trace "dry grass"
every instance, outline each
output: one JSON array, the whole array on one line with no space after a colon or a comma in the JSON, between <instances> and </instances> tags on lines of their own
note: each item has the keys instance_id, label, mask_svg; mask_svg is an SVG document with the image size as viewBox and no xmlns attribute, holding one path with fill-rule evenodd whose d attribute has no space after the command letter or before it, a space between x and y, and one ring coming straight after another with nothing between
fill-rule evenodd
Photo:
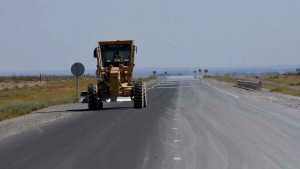
<instances>
[{"instance_id":1,"label":"dry grass","mask_svg":"<svg viewBox=\"0 0 300 169\"><path fill-rule=\"evenodd\" d=\"M34 85L32 86L23 84L39 82L40 77L29 76L27 77L0 77L0 84L3 83L13 84L15 86L11 88L10 87L0 90L0 121L11 118L26 114L39 109L54 105L69 103L75 102L76 98L75 91L75 83L74 79L70 76L49 76L48 75L46 79L42 79L43 85ZM86 76L88 77L82 77L80 81L80 91L86 91L88 84L92 83L96 85L96 81L94 77ZM142 78L143 80L148 81L156 78L151 76L152 77Z\"/></svg>"},{"instance_id":2,"label":"dry grass","mask_svg":"<svg viewBox=\"0 0 300 169\"><path fill-rule=\"evenodd\" d=\"M263 81L267 81L279 84L290 86L300 86L300 76L298 75L283 75L279 76L263 76L262 79Z\"/></svg>"},{"instance_id":3,"label":"dry grass","mask_svg":"<svg viewBox=\"0 0 300 169\"><path fill-rule=\"evenodd\" d=\"M274 92L286 94L294 96L300 96L300 90L297 90L286 87L274 87L269 90L272 92Z\"/></svg>"},{"instance_id":4,"label":"dry grass","mask_svg":"<svg viewBox=\"0 0 300 169\"><path fill-rule=\"evenodd\" d=\"M18 88L1 90L0 93L0 121L5 119L14 117L26 114L38 109L39 109L53 105L68 103L72 103L76 100L75 95L75 81L69 78L66 78L66 80L58 79L49 80L46 84L42 86L38 86ZM80 82L80 90L82 91L86 90L88 84L96 81L92 78L82 78Z\"/></svg>"},{"instance_id":5,"label":"dry grass","mask_svg":"<svg viewBox=\"0 0 300 169\"><path fill-rule=\"evenodd\" d=\"M296 96L300 96L300 76L298 75L282 75L278 76L263 76L262 79L264 83L264 87L268 89L270 89L271 92L276 92L291 95Z\"/></svg>"}]
</instances>

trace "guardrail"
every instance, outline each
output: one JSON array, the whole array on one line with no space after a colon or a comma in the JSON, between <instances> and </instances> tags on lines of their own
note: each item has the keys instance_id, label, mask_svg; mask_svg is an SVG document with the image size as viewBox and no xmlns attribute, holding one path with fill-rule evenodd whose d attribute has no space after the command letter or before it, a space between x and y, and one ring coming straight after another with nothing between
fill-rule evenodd
<instances>
[{"instance_id":1,"label":"guardrail","mask_svg":"<svg viewBox=\"0 0 300 169\"><path fill-rule=\"evenodd\" d=\"M237 81L237 87L238 87L246 89L260 90L262 87L262 82L260 80L256 81L239 80L237 80Z\"/></svg>"}]
</instances>

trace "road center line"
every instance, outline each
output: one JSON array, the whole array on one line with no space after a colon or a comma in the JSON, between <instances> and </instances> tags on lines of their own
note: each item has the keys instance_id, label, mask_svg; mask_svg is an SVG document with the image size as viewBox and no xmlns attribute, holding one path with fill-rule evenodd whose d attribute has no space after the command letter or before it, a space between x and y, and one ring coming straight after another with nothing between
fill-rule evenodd
<instances>
[{"instance_id":1,"label":"road center line","mask_svg":"<svg viewBox=\"0 0 300 169\"><path fill-rule=\"evenodd\" d=\"M177 143L181 141L178 139L173 140L174 143Z\"/></svg>"},{"instance_id":2,"label":"road center line","mask_svg":"<svg viewBox=\"0 0 300 169\"><path fill-rule=\"evenodd\" d=\"M177 156L173 157L173 160L178 161L182 160L181 159L181 157Z\"/></svg>"}]
</instances>

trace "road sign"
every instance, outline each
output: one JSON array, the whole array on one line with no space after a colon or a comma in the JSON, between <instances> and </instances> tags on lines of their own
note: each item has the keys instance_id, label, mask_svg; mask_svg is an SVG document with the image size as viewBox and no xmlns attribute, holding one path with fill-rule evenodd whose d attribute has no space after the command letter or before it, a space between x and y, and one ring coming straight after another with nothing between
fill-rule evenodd
<instances>
[{"instance_id":1,"label":"road sign","mask_svg":"<svg viewBox=\"0 0 300 169\"><path fill-rule=\"evenodd\" d=\"M79 97L79 77L84 74L85 69L83 64L78 62L76 63L74 63L71 68L71 71L74 76L75 76L76 88L76 98L79 102L80 97L79 99L80 95Z\"/></svg>"},{"instance_id":2,"label":"road sign","mask_svg":"<svg viewBox=\"0 0 300 169\"><path fill-rule=\"evenodd\" d=\"M84 74L85 70L84 65L82 63L76 62L78 63L74 63L71 68L71 71L74 76L80 76Z\"/></svg>"}]
</instances>

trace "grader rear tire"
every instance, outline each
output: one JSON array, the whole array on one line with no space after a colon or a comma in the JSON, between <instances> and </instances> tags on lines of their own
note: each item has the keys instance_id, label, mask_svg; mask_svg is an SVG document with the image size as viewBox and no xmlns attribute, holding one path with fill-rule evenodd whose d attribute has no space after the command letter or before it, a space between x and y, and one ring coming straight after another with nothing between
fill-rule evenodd
<instances>
[{"instance_id":1,"label":"grader rear tire","mask_svg":"<svg viewBox=\"0 0 300 169\"><path fill-rule=\"evenodd\" d=\"M96 88L93 84L89 84L88 89L88 109L91 110L95 110L97 109L96 106L97 108L96 103Z\"/></svg>"},{"instance_id":2,"label":"grader rear tire","mask_svg":"<svg viewBox=\"0 0 300 169\"><path fill-rule=\"evenodd\" d=\"M88 99L88 109L91 110L96 110L97 109L97 105L96 100L93 96L89 96Z\"/></svg>"},{"instance_id":3,"label":"grader rear tire","mask_svg":"<svg viewBox=\"0 0 300 169\"><path fill-rule=\"evenodd\" d=\"M134 86L134 108L135 108L139 109L144 107L145 105L145 91L143 82L136 82Z\"/></svg>"},{"instance_id":4,"label":"grader rear tire","mask_svg":"<svg viewBox=\"0 0 300 169\"><path fill-rule=\"evenodd\" d=\"M146 86L145 85L143 86L144 92L144 102L143 107L147 107L148 103L147 94Z\"/></svg>"},{"instance_id":5,"label":"grader rear tire","mask_svg":"<svg viewBox=\"0 0 300 169\"><path fill-rule=\"evenodd\" d=\"M91 110L99 110L103 109L103 102L98 99L98 98L94 96L90 96L88 99L88 109Z\"/></svg>"},{"instance_id":6,"label":"grader rear tire","mask_svg":"<svg viewBox=\"0 0 300 169\"><path fill-rule=\"evenodd\" d=\"M97 105L96 109L98 110L102 110L103 108L103 102L99 100L97 101Z\"/></svg>"}]
</instances>

